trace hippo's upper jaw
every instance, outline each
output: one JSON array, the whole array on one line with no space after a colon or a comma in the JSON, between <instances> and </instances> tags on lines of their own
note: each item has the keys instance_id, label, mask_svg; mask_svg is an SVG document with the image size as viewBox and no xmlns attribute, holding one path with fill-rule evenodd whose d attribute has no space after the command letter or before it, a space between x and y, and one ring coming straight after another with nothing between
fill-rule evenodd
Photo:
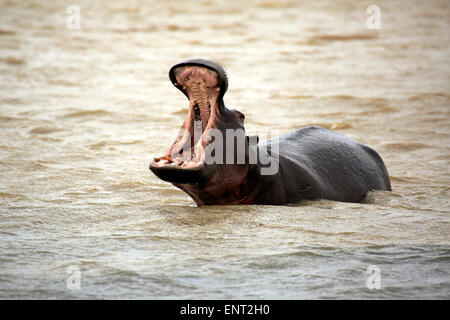
<instances>
[{"instance_id":1,"label":"hippo's upper jaw","mask_svg":"<svg viewBox=\"0 0 450 320\"><path fill-rule=\"evenodd\" d=\"M150 165L150 170L161 179L174 183L197 183L206 181L210 178L206 172L205 165L205 147L212 142L208 129L223 129L231 126L223 123L229 110L225 106L222 99L228 87L227 75L220 65L211 61L199 59L194 59L177 64L170 69L169 76L174 86L184 93L189 100L189 108L187 116L174 143L164 155L154 158Z\"/></svg>"}]
</instances>

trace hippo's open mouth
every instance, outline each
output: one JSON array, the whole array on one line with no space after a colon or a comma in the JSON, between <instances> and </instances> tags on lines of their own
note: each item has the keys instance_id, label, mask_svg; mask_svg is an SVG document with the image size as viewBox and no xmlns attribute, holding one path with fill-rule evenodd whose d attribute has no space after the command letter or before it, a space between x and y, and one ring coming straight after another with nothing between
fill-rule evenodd
<instances>
[{"instance_id":1,"label":"hippo's open mouth","mask_svg":"<svg viewBox=\"0 0 450 320\"><path fill-rule=\"evenodd\" d=\"M187 116L175 141L166 153L160 157L154 158L150 165L150 169L160 178L167 181L180 183L187 182L199 182L205 179L201 171L205 165L205 147L211 142L209 135L205 134L208 129L215 128L221 113L220 101L227 87L227 81L225 73L220 66L204 60L192 60L176 65L170 70L169 75L173 84L189 98L189 108Z\"/></svg>"}]
</instances>

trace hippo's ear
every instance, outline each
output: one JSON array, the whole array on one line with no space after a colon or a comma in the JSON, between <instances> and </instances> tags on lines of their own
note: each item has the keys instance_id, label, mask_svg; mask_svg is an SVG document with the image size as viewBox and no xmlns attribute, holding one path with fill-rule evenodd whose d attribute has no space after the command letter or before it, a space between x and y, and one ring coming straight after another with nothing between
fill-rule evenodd
<instances>
[{"instance_id":1,"label":"hippo's ear","mask_svg":"<svg viewBox=\"0 0 450 320\"><path fill-rule=\"evenodd\" d=\"M253 136L246 136L247 141L249 145L249 146L253 146L258 144L259 140L259 136L255 135Z\"/></svg>"}]
</instances>

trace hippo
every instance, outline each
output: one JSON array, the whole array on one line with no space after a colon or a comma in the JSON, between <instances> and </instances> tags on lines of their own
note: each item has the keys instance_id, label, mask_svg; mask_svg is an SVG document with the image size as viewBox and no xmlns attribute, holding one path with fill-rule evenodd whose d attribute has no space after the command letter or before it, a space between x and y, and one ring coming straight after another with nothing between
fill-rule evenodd
<instances>
[{"instance_id":1,"label":"hippo","mask_svg":"<svg viewBox=\"0 0 450 320\"><path fill-rule=\"evenodd\" d=\"M245 115L236 109L227 109L223 99L228 87L227 74L219 64L213 61L202 59L191 59L174 65L169 72L170 82L189 99L189 107L187 116L176 139L165 154L152 160L149 167L157 177L172 184L186 193L196 202L197 206L210 205L254 204L267 205L285 205L307 200L323 199L346 202L361 202L370 191L379 190L391 191L390 179L383 160L375 150L342 134L317 126L309 126L260 143L256 136L246 136L244 126Z\"/></svg>"}]
</instances>

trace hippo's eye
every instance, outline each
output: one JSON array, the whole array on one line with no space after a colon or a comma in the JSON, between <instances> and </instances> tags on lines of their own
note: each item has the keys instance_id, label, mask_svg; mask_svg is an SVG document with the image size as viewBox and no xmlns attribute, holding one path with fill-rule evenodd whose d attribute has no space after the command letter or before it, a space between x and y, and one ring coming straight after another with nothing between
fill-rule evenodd
<instances>
[{"instance_id":1,"label":"hippo's eye","mask_svg":"<svg viewBox=\"0 0 450 320\"><path fill-rule=\"evenodd\" d=\"M236 111L236 113L240 120L243 121L245 120L245 115L238 111Z\"/></svg>"}]
</instances>

